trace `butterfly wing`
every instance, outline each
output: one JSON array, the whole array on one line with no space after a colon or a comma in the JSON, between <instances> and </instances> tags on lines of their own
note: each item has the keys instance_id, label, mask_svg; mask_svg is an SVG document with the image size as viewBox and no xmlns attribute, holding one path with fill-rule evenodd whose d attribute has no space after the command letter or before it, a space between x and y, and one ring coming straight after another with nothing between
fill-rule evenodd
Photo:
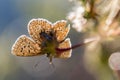
<instances>
[{"instance_id":1,"label":"butterfly wing","mask_svg":"<svg viewBox=\"0 0 120 80\"><path fill-rule=\"evenodd\" d=\"M21 35L16 41L12 47L12 54L16 55L17 56L33 56L40 55L41 51L41 49L39 45L35 43L35 42L25 35Z\"/></svg>"},{"instance_id":2,"label":"butterfly wing","mask_svg":"<svg viewBox=\"0 0 120 80\"><path fill-rule=\"evenodd\" d=\"M38 19L33 19L29 22L28 27L28 31L30 35L33 39L33 40L39 44L41 44L41 43L43 40L41 36L40 37L41 32L44 32L48 34L51 32L52 28L52 23L51 23L45 19L40 18Z\"/></svg>"},{"instance_id":3,"label":"butterfly wing","mask_svg":"<svg viewBox=\"0 0 120 80\"><path fill-rule=\"evenodd\" d=\"M71 42L69 38L66 39L66 40L59 44L58 48L70 48L71 46ZM58 58L70 58L71 57L72 49L71 50L65 51L61 53L56 56Z\"/></svg>"},{"instance_id":4,"label":"butterfly wing","mask_svg":"<svg viewBox=\"0 0 120 80\"><path fill-rule=\"evenodd\" d=\"M55 33L55 36L58 42L59 42L63 41L68 34L68 33L70 29L70 28L69 24L67 28L66 25L66 21L64 20L60 20L62 21L57 21L57 22L53 24L53 29Z\"/></svg>"}]
</instances>

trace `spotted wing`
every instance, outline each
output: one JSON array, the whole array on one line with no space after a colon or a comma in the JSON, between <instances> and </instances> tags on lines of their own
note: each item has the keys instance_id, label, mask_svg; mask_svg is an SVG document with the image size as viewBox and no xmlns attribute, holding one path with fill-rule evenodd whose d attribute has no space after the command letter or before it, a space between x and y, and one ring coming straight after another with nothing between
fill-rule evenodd
<instances>
[{"instance_id":1,"label":"spotted wing","mask_svg":"<svg viewBox=\"0 0 120 80\"><path fill-rule=\"evenodd\" d=\"M66 27L66 21L64 20L60 20L62 21L57 21L57 22L53 24L53 29L55 33L55 36L58 42L59 42L63 41L68 34L69 30L70 30L70 26Z\"/></svg>"},{"instance_id":2,"label":"spotted wing","mask_svg":"<svg viewBox=\"0 0 120 80\"><path fill-rule=\"evenodd\" d=\"M65 41L59 44L58 48L70 48L71 46L71 42L69 38L68 37ZM68 50L68 51L63 52L57 55L56 57L59 58L67 58L71 57L71 54L72 50Z\"/></svg>"},{"instance_id":3,"label":"spotted wing","mask_svg":"<svg viewBox=\"0 0 120 80\"><path fill-rule=\"evenodd\" d=\"M33 40L39 44L41 44L41 43L43 40L41 36L40 37L41 32L45 32L45 33L49 34L52 29L52 24L48 21L45 19L37 18L39 19L33 19L29 22L28 27L28 31L30 35L33 39Z\"/></svg>"},{"instance_id":4,"label":"spotted wing","mask_svg":"<svg viewBox=\"0 0 120 80\"><path fill-rule=\"evenodd\" d=\"M35 42L25 35L21 35L16 41L12 47L12 52L11 50L12 54L13 54L17 56L35 56L40 54L41 53L41 49L39 45L35 43Z\"/></svg>"}]
</instances>

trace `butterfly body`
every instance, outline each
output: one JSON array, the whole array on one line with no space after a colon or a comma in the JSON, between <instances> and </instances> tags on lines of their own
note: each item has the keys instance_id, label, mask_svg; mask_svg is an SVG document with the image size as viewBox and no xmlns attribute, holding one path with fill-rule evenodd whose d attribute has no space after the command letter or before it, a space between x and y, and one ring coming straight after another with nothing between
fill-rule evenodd
<instances>
[{"instance_id":1,"label":"butterfly body","mask_svg":"<svg viewBox=\"0 0 120 80\"><path fill-rule=\"evenodd\" d=\"M40 36L41 36L48 41L52 41L53 40L53 36L46 34L48 33L42 32L41 31Z\"/></svg>"}]
</instances>

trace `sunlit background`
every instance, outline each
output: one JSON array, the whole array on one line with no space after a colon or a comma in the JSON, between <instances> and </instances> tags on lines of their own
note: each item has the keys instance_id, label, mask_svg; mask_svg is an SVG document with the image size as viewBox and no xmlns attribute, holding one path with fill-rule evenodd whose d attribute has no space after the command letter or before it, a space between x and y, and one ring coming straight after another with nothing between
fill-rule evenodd
<instances>
[{"instance_id":1,"label":"sunlit background","mask_svg":"<svg viewBox=\"0 0 120 80\"><path fill-rule=\"evenodd\" d=\"M53 62L54 66L53 66L49 64L49 60L45 56L25 57L18 57L11 54L11 48L16 39L21 35L24 34L28 36L29 36L27 29L27 25L30 19L31 20L33 18L43 18L47 19L52 22L54 22L58 20L65 19L67 14L71 9L73 5L72 3L71 3L67 0L0 0L0 80L94 80L93 76L90 75L84 68L83 58L84 46L81 47L74 50L73 50L71 58L67 59L53 59ZM71 38L71 41L73 45L78 43L81 42L82 42L82 34L78 33L73 29L71 28L70 32L68 36L69 37ZM34 65L38 64L37 65L37 66Z\"/></svg>"}]
</instances>

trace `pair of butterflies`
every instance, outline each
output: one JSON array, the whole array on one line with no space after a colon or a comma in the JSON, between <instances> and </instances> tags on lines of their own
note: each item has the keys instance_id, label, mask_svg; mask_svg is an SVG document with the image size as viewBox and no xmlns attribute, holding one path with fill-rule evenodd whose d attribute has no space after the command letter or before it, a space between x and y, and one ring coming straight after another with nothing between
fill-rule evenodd
<instances>
[{"instance_id":1,"label":"pair of butterflies","mask_svg":"<svg viewBox=\"0 0 120 80\"><path fill-rule=\"evenodd\" d=\"M53 24L47 20L45 19L40 18L36 19L32 19L28 24L28 32L30 36L30 37L25 36L27 35L22 35L19 37L18 38L14 44L13 43L12 50L12 54L17 55L15 56L20 56L24 57L33 56L44 55L45 53L50 60L50 62L52 62L52 58L67 58L71 57L71 53L72 51L71 49L64 51L60 51L60 49L69 48L71 47L71 43L69 38L65 39L69 32L70 28L70 26L67 26L66 28L66 23L68 23L64 20L58 21Z\"/></svg>"}]
</instances>

